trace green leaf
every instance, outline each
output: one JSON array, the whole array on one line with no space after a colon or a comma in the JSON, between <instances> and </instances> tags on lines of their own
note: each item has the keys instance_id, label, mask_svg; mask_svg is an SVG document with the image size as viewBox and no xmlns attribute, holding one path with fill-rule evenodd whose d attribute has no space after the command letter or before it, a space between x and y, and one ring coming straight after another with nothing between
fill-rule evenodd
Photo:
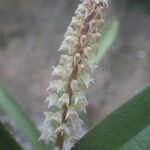
<instances>
[{"instance_id":1,"label":"green leaf","mask_svg":"<svg viewBox=\"0 0 150 150\"><path fill-rule=\"evenodd\" d=\"M9 149L14 150L22 150L22 148L21 147L18 143L12 136L8 131L3 125L0 121L0 150L11 150Z\"/></svg>"},{"instance_id":2,"label":"green leaf","mask_svg":"<svg viewBox=\"0 0 150 150\"><path fill-rule=\"evenodd\" d=\"M1 109L8 114L8 116L15 121L20 129L20 130L28 140L31 143L33 150L44 150L48 147L47 146L43 141L38 141L39 138L41 134L37 128L36 128L34 124L25 113L21 108L15 101L13 98L4 87L1 83L0 90L0 109Z\"/></svg>"},{"instance_id":3,"label":"green leaf","mask_svg":"<svg viewBox=\"0 0 150 150\"><path fill-rule=\"evenodd\" d=\"M109 49L111 45L112 45L116 38L117 34L119 30L119 24L118 20L115 19L107 23L106 24L102 29L102 35L101 40L99 45L100 45L98 52L96 55L92 55L91 57L91 61L96 63L97 64L98 64L104 55Z\"/></svg>"},{"instance_id":4,"label":"green leaf","mask_svg":"<svg viewBox=\"0 0 150 150\"><path fill-rule=\"evenodd\" d=\"M135 96L129 101L120 107L112 113L105 119L94 128L85 135L75 146L74 150L149 150L150 148L150 86L148 86Z\"/></svg>"}]
</instances>

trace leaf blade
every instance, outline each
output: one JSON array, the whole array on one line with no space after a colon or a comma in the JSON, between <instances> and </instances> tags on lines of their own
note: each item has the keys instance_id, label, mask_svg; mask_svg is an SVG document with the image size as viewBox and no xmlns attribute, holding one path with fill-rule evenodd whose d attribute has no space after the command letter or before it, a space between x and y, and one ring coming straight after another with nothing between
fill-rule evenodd
<instances>
[{"instance_id":1,"label":"leaf blade","mask_svg":"<svg viewBox=\"0 0 150 150\"><path fill-rule=\"evenodd\" d=\"M10 118L14 120L17 124L19 128L23 134L31 144L33 148L34 149L38 150L42 150L47 148L46 144L42 141L38 141L38 140L40 136L41 135L39 131L35 126L34 124L25 113L22 109L15 101L13 98L8 92L2 84L0 84L0 107L3 111L7 113Z\"/></svg>"},{"instance_id":2,"label":"leaf blade","mask_svg":"<svg viewBox=\"0 0 150 150\"><path fill-rule=\"evenodd\" d=\"M142 131L148 129L149 129L150 121L150 86L149 86L143 90L129 101L120 107L112 113L105 119L94 128L85 135L75 146L74 150L84 150L82 149L91 150L91 149L98 150L126 150L124 149L133 150L133 144L132 146L133 141L137 138L139 139L138 137L140 134L143 135ZM144 147L139 150L148 150L145 148L149 147L150 149L150 137L146 139L147 143L149 144Z\"/></svg>"},{"instance_id":3,"label":"leaf blade","mask_svg":"<svg viewBox=\"0 0 150 150\"><path fill-rule=\"evenodd\" d=\"M0 149L3 150L9 149L14 150L23 150L19 144L12 136L9 132L0 121Z\"/></svg>"}]
</instances>

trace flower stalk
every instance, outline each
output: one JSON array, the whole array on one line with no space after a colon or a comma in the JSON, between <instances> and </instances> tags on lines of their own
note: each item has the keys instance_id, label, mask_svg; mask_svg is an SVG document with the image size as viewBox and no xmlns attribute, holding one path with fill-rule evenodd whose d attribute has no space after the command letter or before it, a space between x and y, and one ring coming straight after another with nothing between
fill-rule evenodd
<instances>
[{"instance_id":1,"label":"flower stalk","mask_svg":"<svg viewBox=\"0 0 150 150\"><path fill-rule=\"evenodd\" d=\"M95 67L94 63L90 61L91 54L96 53L98 48L98 42L101 36L99 30L102 26L104 22L103 17L103 11L108 7L107 0L84 0L78 7L78 8L75 12L75 17L73 17L71 23L67 29L65 34L64 39L59 49L61 53L59 65L53 68L52 76L54 76L56 80L51 81L48 88L49 92L49 95L46 100L49 104L48 108L50 109L49 112L45 112L46 117L45 122L48 126L43 132L40 138L46 138L54 142L54 150L69 150L73 147L75 142L81 138L85 134L85 130L81 127L83 126L83 121L79 117L79 113L83 112L86 113L86 107L88 103L85 96L85 92L89 86L90 83L93 82L93 78L91 78L91 73Z\"/></svg>"}]
</instances>

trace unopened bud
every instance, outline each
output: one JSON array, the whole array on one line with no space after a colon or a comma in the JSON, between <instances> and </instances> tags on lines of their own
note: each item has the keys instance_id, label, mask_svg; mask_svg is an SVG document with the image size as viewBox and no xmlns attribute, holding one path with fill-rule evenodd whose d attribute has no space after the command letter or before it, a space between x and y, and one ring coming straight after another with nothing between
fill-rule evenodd
<instances>
[{"instance_id":1,"label":"unopened bud","mask_svg":"<svg viewBox=\"0 0 150 150\"><path fill-rule=\"evenodd\" d=\"M79 64L78 67L78 72L81 74L83 74L85 70L85 68L84 64Z\"/></svg>"},{"instance_id":2,"label":"unopened bud","mask_svg":"<svg viewBox=\"0 0 150 150\"><path fill-rule=\"evenodd\" d=\"M108 8L108 4L107 0L96 0L94 1L98 4L101 4L103 7L107 9Z\"/></svg>"},{"instance_id":3,"label":"unopened bud","mask_svg":"<svg viewBox=\"0 0 150 150\"><path fill-rule=\"evenodd\" d=\"M85 46L85 45L87 41L87 36L86 35L82 35L80 39L80 42L82 47Z\"/></svg>"},{"instance_id":4,"label":"unopened bud","mask_svg":"<svg viewBox=\"0 0 150 150\"><path fill-rule=\"evenodd\" d=\"M95 40L97 43L100 39L101 35L100 33L95 33Z\"/></svg>"},{"instance_id":5,"label":"unopened bud","mask_svg":"<svg viewBox=\"0 0 150 150\"><path fill-rule=\"evenodd\" d=\"M92 20L89 24L89 28L90 32L97 32L98 28L98 23L96 21Z\"/></svg>"},{"instance_id":6,"label":"unopened bud","mask_svg":"<svg viewBox=\"0 0 150 150\"><path fill-rule=\"evenodd\" d=\"M74 65L76 65L80 62L81 58L81 57L80 53L76 53L74 57Z\"/></svg>"},{"instance_id":7,"label":"unopened bud","mask_svg":"<svg viewBox=\"0 0 150 150\"><path fill-rule=\"evenodd\" d=\"M85 55L85 56L89 56L89 55L92 50L92 48L90 47L85 47L83 50L83 51Z\"/></svg>"},{"instance_id":8,"label":"unopened bud","mask_svg":"<svg viewBox=\"0 0 150 150\"><path fill-rule=\"evenodd\" d=\"M71 87L72 91L76 91L78 87L78 83L77 80L72 80L71 83Z\"/></svg>"}]
</instances>

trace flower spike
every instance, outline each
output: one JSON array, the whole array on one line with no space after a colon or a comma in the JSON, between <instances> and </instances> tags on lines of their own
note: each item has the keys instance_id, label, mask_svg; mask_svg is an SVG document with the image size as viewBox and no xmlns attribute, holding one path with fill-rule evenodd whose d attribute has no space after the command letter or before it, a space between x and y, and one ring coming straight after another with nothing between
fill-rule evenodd
<instances>
[{"instance_id":1,"label":"flower spike","mask_svg":"<svg viewBox=\"0 0 150 150\"><path fill-rule=\"evenodd\" d=\"M104 23L103 15L104 11L108 6L107 0L82 0L82 3L78 7L72 20L64 36L64 39L58 51L61 52L59 64L55 67L53 67L52 75L54 79L50 82L48 87L49 95L46 99L46 102L49 102L48 107L49 111L45 112L45 120L44 122L47 126L40 138L41 139L46 139L51 140L54 144L54 150L71 150L77 140L78 140L85 134L85 130L83 127L83 121L79 118L79 113L82 112L86 113L86 106L89 104L85 96L85 92L89 86L91 82L95 82L91 76L92 72L96 67L96 65L90 58L91 55L96 55L101 34L99 33L100 29Z\"/></svg>"}]
</instances>

